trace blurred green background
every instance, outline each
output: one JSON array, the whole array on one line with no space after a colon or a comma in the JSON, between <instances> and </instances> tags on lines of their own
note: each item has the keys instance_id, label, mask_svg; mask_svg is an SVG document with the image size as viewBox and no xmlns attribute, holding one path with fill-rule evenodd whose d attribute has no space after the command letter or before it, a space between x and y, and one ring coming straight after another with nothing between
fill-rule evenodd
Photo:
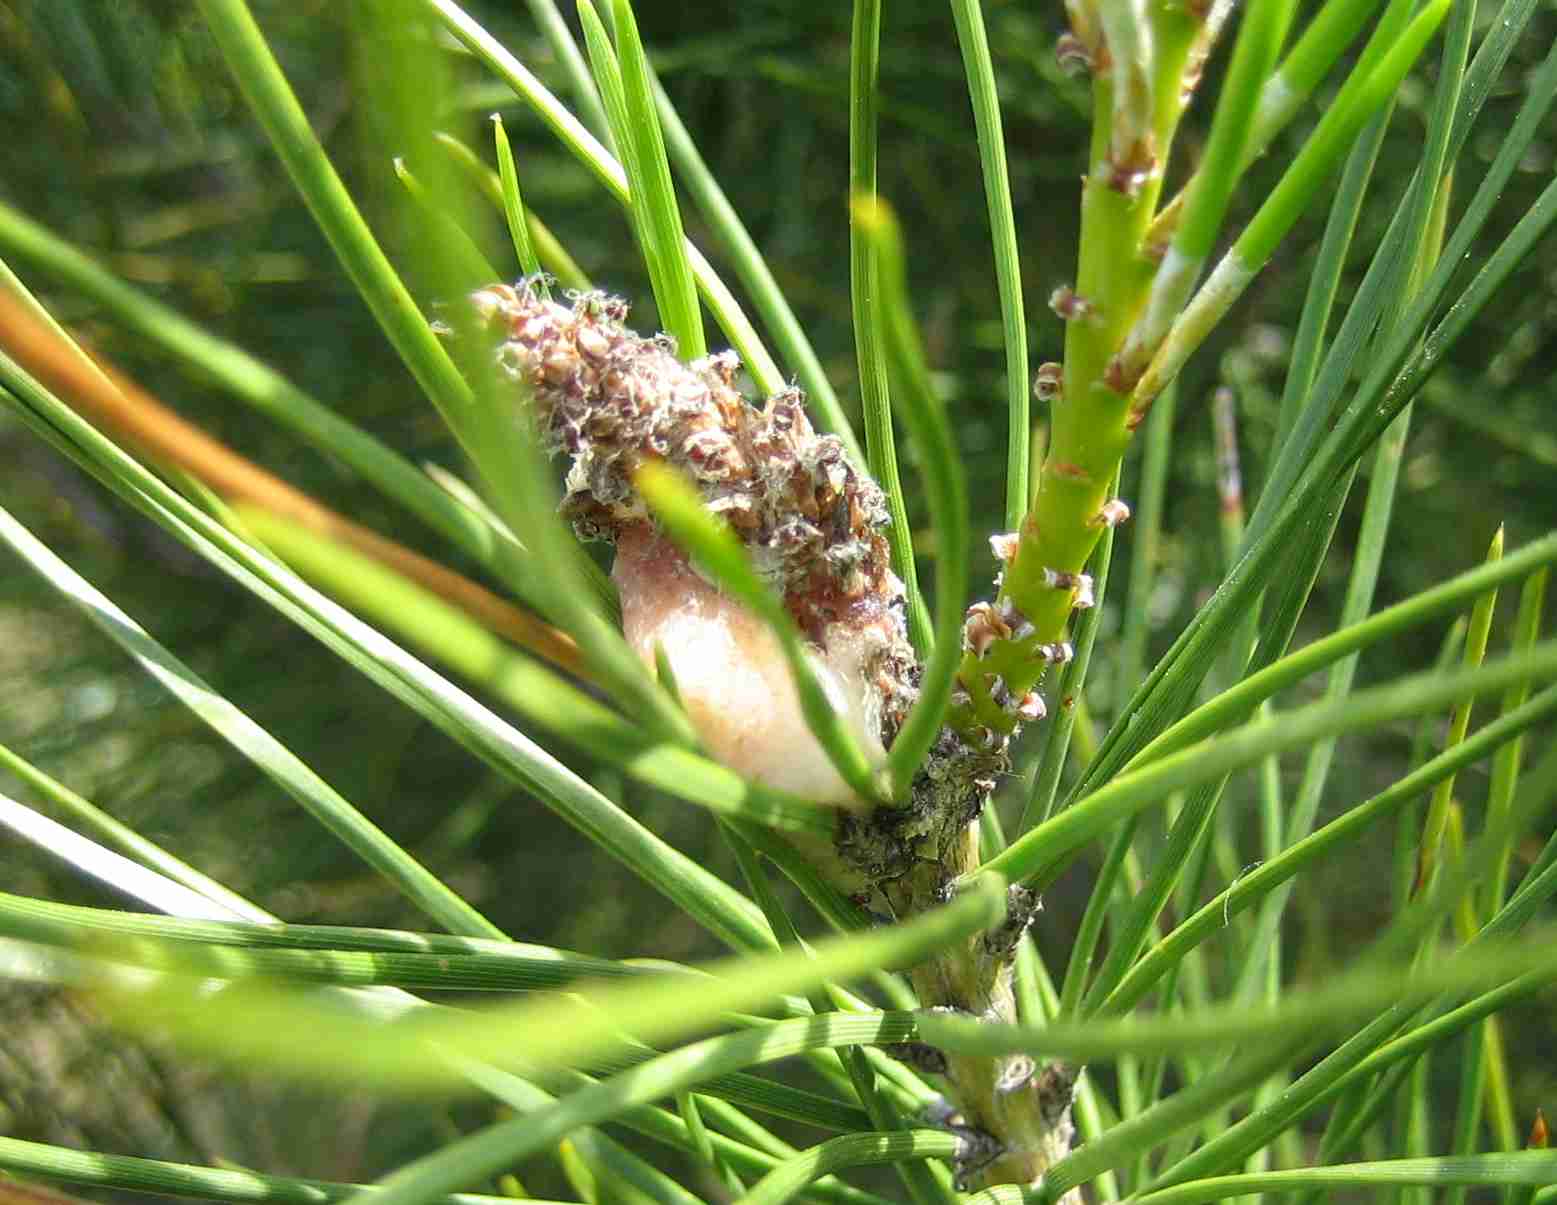
<instances>
[{"instance_id":1,"label":"blurred green background","mask_svg":"<svg viewBox=\"0 0 1557 1205\"><path fill-rule=\"evenodd\" d=\"M0 5L0 194L213 331L235 340L412 458L464 471L458 454L357 298L246 111L192 5L184 0L4 0ZM546 812L103 493L7 417L0 416L0 499L111 597L516 937L618 956L701 957L716 951L702 933ZM138 829L288 920L421 927L411 910L40 586L20 563L0 561L0 739ZM664 84L788 294L845 401L855 407L846 231L848 5L789 0L727 4L642 0L638 17ZM101 1035L72 1001L0 983L0 1133L148 1155L345 1179L371 1176L454 1132L461 1116L242 1080ZM1557 245L1548 239L1462 341L1416 411L1378 601L1386 604L1478 561L1499 522L1514 545L1556 526ZM949 11L932 0L889 3L883 33L881 187L903 215L922 320L969 471L980 535L999 528L1005 449L1000 325L972 121ZM1324 214L1314 213L1186 372L1175 427L1166 527L1155 583L1144 600L1117 568L1088 702L1105 723L1118 703L1107 647L1124 605L1149 607L1155 652L1162 649L1221 573L1209 394L1220 383L1236 390L1246 487L1259 488L1289 346ZM1073 269L1087 91L1054 65L1060 6L1029 0L985 0L1004 106L1035 363L1057 357L1061 330L1043 302ZM413 262L389 154L376 135L375 47L356 0L255 0L252 7L335 162L398 263ZM488 152L487 113L504 112L527 199L598 285L630 297L640 329L657 325L626 221L533 117L450 45L454 100L437 123ZM171 406L330 504L439 557L447 553L332 462L217 393L47 280L23 274L57 314ZM1369 935L1388 904L1379 842L1301 883L1289 975L1317 975ZM1376 239L1420 151L1425 83L1404 88L1357 245ZM1404 727L1342 745L1325 811L1349 807L1400 772L1412 735ZM677 846L734 875L706 815L634 787L628 804ZM5 889L79 902L113 902L9 838L0 837L0 881ZM472 0L468 9L560 93L566 84L521 4ZM1298 640L1328 629L1339 609L1357 517L1347 513ZM1521 76L1557 35L1550 5L1535 20L1481 121L1490 132L1507 124ZM1433 659L1442 630L1423 630L1364 659L1360 684L1419 668ZM1084 867L1051 892L1040 937L1058 966L1085 895ZM1516 217L1551 176L1557 130L1546 131L1503 199ZM1557 1068L1514 1043L1519 1103L1557 1100ZM1246 217L1312 120L1309 113L1252 172L1232 216ZM515 272L498 216L483 210L475 232L493 263ZM1471 183L1496 145L1473 136L1459 171ZM1460 794L1474 815L1486 789L1482 770L1460 776ZM725 260L689 210L689 232L722 268ZM1205 119L1194 114L1182 145L1192 159ZM621 782L583 765L602 788L620 797ZM1235 779L1227 803L1248 799L1249 783ZM1550 1040L1530 1012L1526 1040Z\"/></svg>"}]
</instances>

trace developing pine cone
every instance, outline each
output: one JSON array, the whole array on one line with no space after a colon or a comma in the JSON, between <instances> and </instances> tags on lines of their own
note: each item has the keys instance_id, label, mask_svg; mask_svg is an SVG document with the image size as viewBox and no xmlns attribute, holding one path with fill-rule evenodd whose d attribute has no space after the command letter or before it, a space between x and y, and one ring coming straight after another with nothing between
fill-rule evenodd
<instances>
[{"instance_id":1,"label":"developing pine cone","mask_svg":"<svg viewBox=\"0 0 1557 1205\"><path fill-rule=\"evenodd\" d=\"M613 541L626 636L651 666L657 644L666 652L690 717L713 756L752 778L826 803L849 804L855 799L807 730L779 648L759 620L716 590L655 528L633 485L633 474L647 459L668 462L696 482L708 507L728 521L811 644L820 678L868 755L879 758L895 736L914 697L915 658L905 636L903 585L890 570L885 499L880 489L851 465L839 440L813 431L798 390L783 391L755 407L733 387L739 359L729 351L683 365L667 337L644 339L625 327L626 304L600 293L577 296L570 308L545 299L524 284L490 286L473 297L477 312L498 337L497 363L527 394L546 444L570 457L562 510L582 538Z\"/></svg>"}]
</instances>

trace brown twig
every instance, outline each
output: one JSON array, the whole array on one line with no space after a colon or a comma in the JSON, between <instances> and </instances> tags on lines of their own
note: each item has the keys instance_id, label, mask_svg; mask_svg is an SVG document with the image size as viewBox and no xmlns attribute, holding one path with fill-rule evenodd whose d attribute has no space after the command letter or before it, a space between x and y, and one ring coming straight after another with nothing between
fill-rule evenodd
<instances>
[{"instance_id":1,"label":"brown twig","mask_svg":"<svg viewBox=\"0 0 1557 1205\"><path fill-rule=\"evenodd\" d=\"M463 609L494 632L576 676L585 676L577 647L570 637L460 574L339 514L252 462L173 412L98 356L89 361L61 339L14 297L0 290L0 345L34 376L84 416L125 438L153 459L186 472L228 500L249 502L292 520L314 532L343 542Z\"/></svg>"},{"instance_id":2,"label":"brown twig","mask_svg":"<svg viewBox=\"0 0 1557 1205\"><path fill-rule=\"evenodd\" d=\"M83 1200L44 1186L20 1180L11 1179L0 1176L0 1205L89 1205Z\"/></svg>"}]
</instances>

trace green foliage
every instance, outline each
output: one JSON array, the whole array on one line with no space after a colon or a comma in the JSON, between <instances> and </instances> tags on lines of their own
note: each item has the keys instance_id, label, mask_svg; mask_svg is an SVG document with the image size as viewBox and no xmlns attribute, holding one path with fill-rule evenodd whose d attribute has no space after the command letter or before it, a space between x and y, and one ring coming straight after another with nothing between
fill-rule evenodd
<instances>
[{"instance_id":1,"label":"green foliage","mask_svg":"<svg viewBox=\"0 0 1557 1205\"><path fill-rule=\"evenodd\" d=\"M256 1201L485 1202L570 1197L617 1203L1059 1201L1070 1191L1155 1204L1339 1190L1384 1201L1495 1186L1514 1202L1557 1180L1551 1153L1517 1150L1557 1079L1530 1051L1549 1046L1557 768L1549 744L1557 701L1545 582L1557 552L1550 412L1557 24L1535 0L1252 1L1210 55L1193 105L1201 20L1166 0L1070 0L1071 41L1033 4L680 5L379 0L359 6L58 1L0 20L0 99L17 134L0 154L0 284L40 326L0 308L0 675L0 826L13 835L0 907L0 1029L26 1034L28 1058L0 1046L0 1171L100 1191ZM554 513L558 492L520 398L469 349L463 298L495 265L547 298L594 279L694 359L728 343L759 396L799 382L819 423L880 482L919 692L882 765L871 764L816 673L808 640L745 547L682 477L651 464L635 477L644 511L777 637L811 731L863 807L847 815L742 776L706 755L665 656L646 667L624 639L604 569ZM50 370L37 340L75 339L300 490L525 604L579 650L576 676L384 561L151 454ZM887 895L840 852L877 805L912 826L916 775L1006 723L996 689L1048 702L935 899L917 915L875 916ZM1040 1182L977 1187L1009 1136L946 1121L1015 1061L1073 1101L1081 1141L1057 1140ZM139 1105L70 1124L72 1025L113 1048ZM962 628L972 594L992 595L1035 629L978 649ZM290 1129L297 1090L320 1118L362 1110L351 1140ZM159 1121L231 1110L251 1146ZM1097 37L1115 62L1090 84L1062 73ZM1000 989L976 1017L947 1007L993 966ZM1238 410L1214 451L1204 401L1222 384ZM1033 302L1072 280L1055 324ZM1096 606L1072 615L1083 569ZM994 532L1004 580L978 551Z\"/></svg>"}]
</instances>

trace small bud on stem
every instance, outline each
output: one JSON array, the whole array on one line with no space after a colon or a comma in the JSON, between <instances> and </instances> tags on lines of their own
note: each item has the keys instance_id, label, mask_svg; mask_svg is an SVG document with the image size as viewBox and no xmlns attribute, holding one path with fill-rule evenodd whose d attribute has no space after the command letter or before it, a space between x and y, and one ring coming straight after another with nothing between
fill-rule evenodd
<instances>
[{"instance_id":1,"label":"small bud on stem","mask_svg":"<svg viewBox=\"0 0 1557 1205\"><path fill-rule=\"evenodd\" d=\"M632 480L646 461L667 461L696 483L709 510L728 521L809 642L822 686L869 756L882 758L914 698L914 656L905 636L903 587L889 569L886 501L879 488L850 465L838 439L814 433L796 390L777 394L756 408L733 388L740 361L728 351L683 365L665 338L645 339L624 327L625 304L601 294L580 295L570 307L544 299L524 283L488 287L473 297L474 315L497 333L496 364L526 392L545 441L571 458L562 509L582 538L607 539L618 546L615 569L628 640L652 666L658 645L668 657L690 719L712 754L757 781L835 805L857 802L807 729L778 643L760 620L699 576L680 551L657 534Z\"/></svg>"}]
</instances>

